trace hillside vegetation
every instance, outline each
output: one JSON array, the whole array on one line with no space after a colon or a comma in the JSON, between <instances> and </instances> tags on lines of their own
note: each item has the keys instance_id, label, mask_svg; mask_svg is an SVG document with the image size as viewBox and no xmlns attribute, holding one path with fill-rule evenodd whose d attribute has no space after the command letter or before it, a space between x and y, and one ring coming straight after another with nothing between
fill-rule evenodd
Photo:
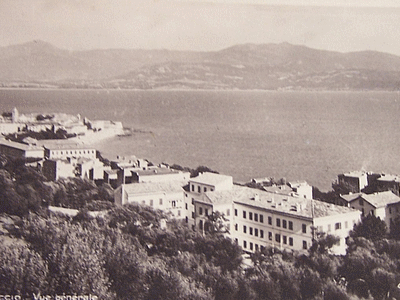
<instances>
[{"instance_id":1,"label":"hillside vegetation","mask_svg":"<svg viewBox=\"0 0 400 300\"><path fill-rule=\"evenodd\" d=\"M140 89L218 89L309 90L400 90L400 57L389 54L371 51L348 53L318 50L286 43L257 45L253 44L237 45L220 51L206 52L155 50L133 50L121 49L74 51L59 49L43 41L35 41L28 43L0 48L0 82L3 86L22 87L133 88Z\"/></svg>"}]
</instances>

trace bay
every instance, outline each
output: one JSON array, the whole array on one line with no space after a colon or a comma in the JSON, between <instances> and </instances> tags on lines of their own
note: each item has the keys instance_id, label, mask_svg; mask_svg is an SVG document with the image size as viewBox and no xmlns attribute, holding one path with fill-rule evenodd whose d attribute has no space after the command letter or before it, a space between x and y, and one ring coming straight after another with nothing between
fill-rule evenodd
<instances>
[{"instance_id":1,"label":"bay","mask_svg":"<svg viewBox=\"0 0 400 300\"><path fill-rule=\"evenodd\" d=\"M339 173L355 170L375 171L396 174L400 173L400 135L398 118L400 114L400 94L396 92L384 92L246 91L209 91L161 90L149 91L127 90L90 90L0 89L0 107L2 111L9 111L16 106L21 113L48 113L61 112L80 115L93 120L103 119L123 122L124 126L134 129L132 136L115 138L95 144L106 158L130 155L146 158L155 163L165 162L194 168L202 164L225 174L232 175L236 181L247 181L254 177L284 177L288 180L305 180L322 190L328 190Z\"/></svg>"}]
</instances>

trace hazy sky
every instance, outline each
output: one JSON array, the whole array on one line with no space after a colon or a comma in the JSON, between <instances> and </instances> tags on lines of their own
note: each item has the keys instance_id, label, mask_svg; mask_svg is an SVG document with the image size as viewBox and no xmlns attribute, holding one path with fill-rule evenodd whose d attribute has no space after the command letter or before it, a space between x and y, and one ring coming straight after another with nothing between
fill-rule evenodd
<instances>
[{"instance_id":1,"label":"hazy sky","mask_svg":"<svg viewBox=\"0 0 400 300\"><path fill-rule=\"evenodd\" d=\"M213 0L207 1L179 0L0 0L0 46L22 43L38 39L46 41L60 48L79 50L98 48L127 48L193 50L205 51L222 49L236 44L249 43L275 43L286 42L304 45L315 48L345 52L363 50L377 50L400 55L400 0L380 0L331 0Z\"/></svg>"}]
</instances>

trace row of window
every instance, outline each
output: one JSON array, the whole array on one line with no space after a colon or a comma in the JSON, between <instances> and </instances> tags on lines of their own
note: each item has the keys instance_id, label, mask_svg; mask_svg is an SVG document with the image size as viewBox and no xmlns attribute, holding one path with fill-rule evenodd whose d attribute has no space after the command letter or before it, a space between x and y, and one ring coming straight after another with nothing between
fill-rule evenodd
<instances>
[{"instance_id":1,"label":"row of window","mask_svg":"<svg viewBox=\"0 0 400 300\"><path fill-rule=\"evenodd\" d=\"M66 151L65 150L65 154L82 154L83 151L83 154L86 154L86 150L80 151L75 151L77 150L73 151L72 150L70 151ZM51 151L52 155L57 155L59 154L58 151ZM94 150L89 151L88 149L87 154L93 154L95 153ZM60 154L63 155L64 153L63 153L64 151L60 151Z\"/></svg>"},{"instance_id":2,"label":"row of window","mask_svg":"<svg viewBox=\"0 0 400 300\"><path fill-rule=\"evenodd\" d=\"M258 251L260 247L261 251L264 249L264 246L259 247L259 245L257 244L253 244L253 242L249 242L249 248L252 252L253 250ZM289 239L288 240L286 236L282 236L282 238L283 244L287 245L289 242L289 246L293 246L293 238L289 237ZM302 247L305 251L307 248L307 241L303 240L302 245ZM281 238L279 234L277 234L276 237L276 242L280 243L281 242ZM243 240L243 248L246 249L247 249L247 241L245 240ZM238 245L238 239L235 239L235 241Z\"/></svg>"},{"instance_id":3,"label":"row of window","mask_svg":"<svg viewBox=\"0 0 400 300\"><path fill-rule=\"evenodd\" d=\"M191 186L191 191L194 192L195 192L195 186L193 183ZM200 193L201 193L201 186L197 186L197 192ZM204 193L208 191L208 188L207 187L203 187L203 191ZM210 188L210 191L214 191L214 189L212 188Z\"/></svg>"},{"instance_id":4,"label":"row of window","mask_svg":"<svg viewBox=\"0 0 400 300\"><path fill-rule=\"evenodd\" d=\"M249 220L262 223L264 222L264 216L261 214L250 212L249 211L247 215L247 211L243 210L243 218L246 219L248 218ZM284 219L276 218L276 227L281 227L285 229L293 230L293 223L292 221L288 221ZM302 224L302 231L303 233L307 233L307 226L306 224ZM269 225L273 225L273 220L271 216L268 216L268 223ZM235 216L238 216L238 212L236 208L235 211Z\"/></svg>"},{"instance_id":5,"label":"row of window","mask_svg":"<svg viewBox=\"0 0 400 300\"><path fill-rule=\"evenodd\" d=\"M248 212L248 219L251 220L255 220L253 221L262 223L264 222L264 218L263 214L254 213L252 212ZM243 218L246 219L247 217L247 212L243 210ZM238 211L236 208L234 211L235 216L238 216Z\"/></svg>"}]
</instances>

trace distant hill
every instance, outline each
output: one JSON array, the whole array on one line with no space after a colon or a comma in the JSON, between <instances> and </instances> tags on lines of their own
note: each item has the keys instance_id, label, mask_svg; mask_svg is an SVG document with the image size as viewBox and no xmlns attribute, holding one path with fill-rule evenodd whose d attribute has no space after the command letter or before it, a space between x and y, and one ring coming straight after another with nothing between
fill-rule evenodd
<instances>
[{"instance_id":1,"label":"distant hill","mask_svg":"<svg viewBox=\"0 0 400 300\"><path fill-rule=\"evenodd\" d=\"M165 89L179 88L186 89L282 89L295 90L300 89L323 90L400 90L400 57L389 54L371 51L344 53L312 49L307 47L285 43L256 45L252 44L237 45L220 51L210 52L155 50L136 50L114 49L82 51L71 51L57 48L50 44L42 41L35 41L27 43L0 48L0 86L50 86L61 87Z\"/></svg>"}]
</instances>

